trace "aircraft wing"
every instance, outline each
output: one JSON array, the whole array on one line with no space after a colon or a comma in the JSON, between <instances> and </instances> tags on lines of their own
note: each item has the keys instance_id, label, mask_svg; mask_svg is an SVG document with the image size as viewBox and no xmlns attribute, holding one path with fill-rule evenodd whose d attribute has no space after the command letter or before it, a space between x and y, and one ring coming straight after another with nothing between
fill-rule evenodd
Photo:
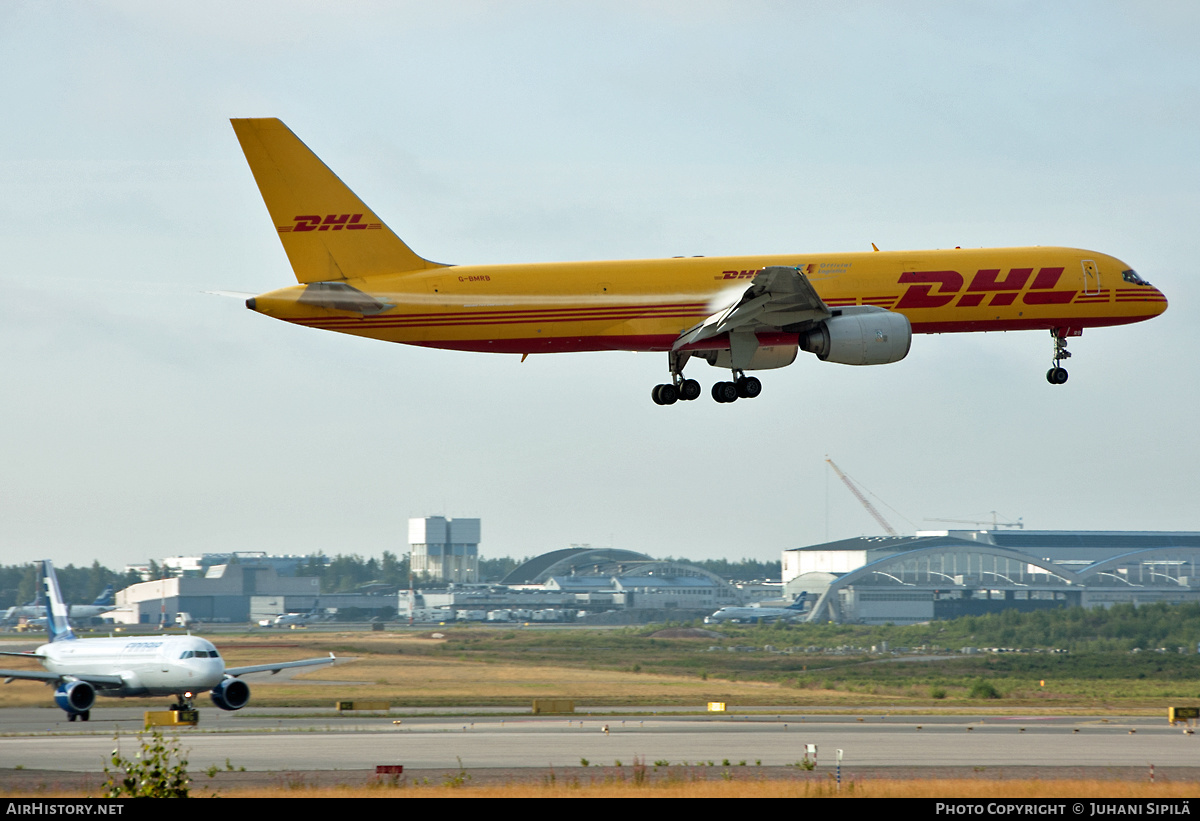
<instances>
[{"instance_id":1,"label":"aircraft wing","mask_svg":"<svg viewBox=\"0 0 1200 821\"><path fill-rule=\"evenodd\" d=\"M77 680L88 682L100 690L124 686L124 681L119 675L81 674L67 674L42 671L18 670L8 670L0 669L0 677L7 682L14 680L31 680L52 683ZM22 655L15 653L5 653L5 655Z\"/></svg>"},{"instance_id":2,"label":"aircraft wing","mask_svg":"<svg viewBox=\"0 0 1200 821\"><path fill-rule=\"evenodd\" d=\"M42 671L16 670L10 670L0 669L0 677L3 677L6 681L19 680L57 681L62 678L59 674Z\"/></svg>"},{"instance_id":3,"label":"aircraft wing","mask_svg":"<svg viewBox=\"0 0 1200 821\"><path fill-rule=\"evenodd\" d=\"M672 347L677 351L691 344L728 333L752 333L776 331L797 332L832 316L832 311L822 300L800 268L780 266L765 267L755 275L750 285L737 301L680 335Z\"/></svg>"},{"instance_id":4,"label":"aircraft wing","mask_svg":"<svg viewBox=\"0 0 1200 821\"><path fill-rule=\"evenodd\" d=\"M267 672L276 673L283 669L328 664L332 664L336 660L334 654L330 653L329 657L279 663L247 666L225 669L225 675L236 677L247 674L261 672Z\"/></svg>"}]
</instances>

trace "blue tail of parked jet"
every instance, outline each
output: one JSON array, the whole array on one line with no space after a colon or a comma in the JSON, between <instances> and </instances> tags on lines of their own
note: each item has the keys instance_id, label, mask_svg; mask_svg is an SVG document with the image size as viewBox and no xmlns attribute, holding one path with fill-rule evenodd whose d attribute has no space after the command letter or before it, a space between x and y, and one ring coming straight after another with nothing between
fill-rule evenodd
<instances>
[{"instance_id":1,"label":"blue tail of parked jet","mask_svg":"<svg viewBox=\"0 0 1200 821\"><path fill-rule=\"evenodd\" d=\"M54 571L50 560L42 560L39 570L41 585L47 599L47 629L51 643L60 641L73 640L77 638L70 625L68 618L68 609L64 603Z\"/></svg>"},{"instance_id":2,"label":"blue tail of parked jet","mask_svg":"<svg viewBox=\"0 0 1200 821\"><path fill-rule=\"evenodd\" d=\"M114 604L115 594L114 586L110 583L92 604L95 606L110 606Z\"/></svg>"}]
</instances>

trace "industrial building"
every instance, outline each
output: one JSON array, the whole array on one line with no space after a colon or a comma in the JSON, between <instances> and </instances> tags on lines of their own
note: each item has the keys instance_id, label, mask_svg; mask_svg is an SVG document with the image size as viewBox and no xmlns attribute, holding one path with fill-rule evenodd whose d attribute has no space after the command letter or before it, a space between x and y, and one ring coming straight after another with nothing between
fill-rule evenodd
<instances>
[{"instance_id":1,"label":"industrial building","mask_svg":"<svg viewBox=\"0 0 1200 821\"><path fill-rule=\"evenodd\" d=\"M865 537L785 551L782 564L785 589L792 596L804 591L815 602L808 620L878 624L907 624L1012 609L1025 610L1071 606L1092 607L1156 602L1179 603L1200 601L1200 532L975 530L920 532L911 537Z\"/></svg>"},{"instance_id":2,"label":"industrial building","mask_svg":"<svg viewBox=\"0 0 1200 821\"><path fill-rule=\"evenodd\" d=\"M114 594L117 609L103 615L104 619L123 624L175 624L177 615L184 614L193 621L228 623L257 622L287 613L311 614L315 620L337 617L357 620L394 618L396 596L355 593L321 594L319 577L289 575L311 557L274 557L263 554L240 553L235 561L225 564L213 564L209 562L222 554L205 554L203 562L193 557L176 557L175 565L182 575L135 584Z\"/></svg>"},{"instance_id":3,"label":"industrial building","mask_svg":"<svg viewBox=\"0 0 1200 821\"><path fill-rule=\"evenodd\" d=\"M252 615L251 599L256 596L268 596L281 601L285 597L302 597L304 601L311 602L319 596L319 579L314 577L284 577L270 566L237 563L209 566L203 575L189 575L138 583L115 593L115 603L118 608L105 616L119 623L142 624L174 623L177 614L184 613L199 621L234 622L250 622ZM289 611L280 609L270 615Z\"/></svg>"},{"instance_id":4,"label":"industrial building","mask_svg":"<svg viewBox=\"0 0 1200 821\"><path fill-rule=\"evenodd\" d=\"M438 516L409 519L410 564L413 573L434 581L444 581L460 583L478 583L478 549L481 533L480 520L476 518L468 519L449 519Z\"/></svg>"}]
</instances>

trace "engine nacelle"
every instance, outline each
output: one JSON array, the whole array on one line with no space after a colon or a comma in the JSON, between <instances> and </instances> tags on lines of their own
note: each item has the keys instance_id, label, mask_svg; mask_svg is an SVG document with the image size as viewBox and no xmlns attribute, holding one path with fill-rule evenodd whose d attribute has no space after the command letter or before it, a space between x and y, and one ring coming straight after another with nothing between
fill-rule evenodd
<instances>
[{"instance_id":1,"label":"engine nacelle","mask_svg":"<svg viewBox=\"0 0 1200 821\"><path fill-rule=\"evenodd\" d=\"M223 680L220 684L213 688L210 694L211 699L216 706L223 710L230 711L235 711L245 707L250 698L250 689L248 685L239 679L230 677Z\"/></svg>"},{"instance_id":2,"label":"engine nacelle","mask_svg":"<svg viewBox=\"0 0 1200 821\"><path fill-rule=\"evenodd\" d=\"M844 309L840 315L832 317L800 337L800 347L818 356L820 360L853 365L876 365L900 361L908 354L912 338L911 325L904 315L873 306L858 306Z\"/></svg>"},{"instance_id":3,"label":"engine nacelle","mask_svg":"<svg viewBox=\"0 0 1200 821\"><path fill-rule=\"evenodd\" d=\"M65 682L56 689L54 697L56 705L69 714L82 714L90 710L95 701L95 689L89 682L76 680L76 681Z\"/></svg>"},{"instance_id":4,"label":"engine nacelle","mask_svg":"<svg viewBox=\"0 0 1200 821\"><path fill-rule=\"evenodd\" d=\"M785 367L791 364L796 358L798 351L797 345L760 345L754 352L745 370L764 370ZM732 368L732 356L730 350L711 350L699 352L699 356L705 358L710 365L720 368L727 369Z\"/></svg>"}]
</instances>

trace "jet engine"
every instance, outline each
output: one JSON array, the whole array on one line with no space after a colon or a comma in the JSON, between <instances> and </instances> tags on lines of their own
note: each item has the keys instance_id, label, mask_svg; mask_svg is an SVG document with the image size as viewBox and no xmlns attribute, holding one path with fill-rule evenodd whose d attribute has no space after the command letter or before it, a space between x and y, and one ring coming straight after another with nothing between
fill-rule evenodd
<instances>
[{"instance_id":1,"label":"jet engine","mask_svg":"<svg viewBox=\"0 0 1200 821\"><path fill-rule=\"evenodd\" d=\"M54 697L56 705L70 714L80 714L88 712L95 702L95 688L86 681L76 680L62 683L56 690Z\"/></svg>"},{"instance_id":2,"label":"jet engine","mask_svg":"<svg viewBox=\"0 0 1200 821\"><path fill-rule=\"evenodd\" d=\"M235 711L244 707L250 699L250 689L247 684L239 679L231 677L225 679L211 691L210 696L214 704L222 710Z\"/></svg>"},{"instance_id":3,"label":"jet engine","mask_svg":"<svg viewBox=\"0 0 1200 821\"><path fill-rule=\"evenodd\" d=\"M764 370L785 367L789 365L795 360L798 350L796 344L790 345L761 345L757 347L744 370ZM707 360L708 364L719 368L726 369L733 368L731 350L708 350L697 354Z\"/></svg>"},{"instance_id":4,"label":"jet engine","mask_svg":"<svg viewBox=\"0 0 1200 821\"><path fill-rule=\"evenodd\" d=\"M896 362L904 358L910 349L912 335L910 323L904 315L873 306L859 306L842 310L841 314L830 318L800 336L800 347L804 350L816 354L820 360L853 365L872 365Z\"/></svg>"}]
</instances>

